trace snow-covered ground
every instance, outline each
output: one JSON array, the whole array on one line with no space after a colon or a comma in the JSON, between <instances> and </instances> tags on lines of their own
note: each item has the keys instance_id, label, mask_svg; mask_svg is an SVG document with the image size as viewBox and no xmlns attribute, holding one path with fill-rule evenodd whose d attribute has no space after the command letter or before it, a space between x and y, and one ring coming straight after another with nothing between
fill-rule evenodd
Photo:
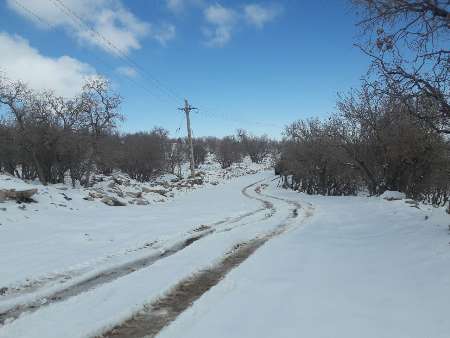
<instances>
[{"instance_id":1,"label":"snow-covered ground","mask_svg":"<svg viewBox=\"0 0 450 338\"><path fill-rule=\"evenodd\" d=\"M215 233L195 243L175 254L157 262L147 268L136 271L104 285L72 297L65 301L49 305L31 314L24 313L21 317L0 329L0 336L12 337L85 337L102 332L130 316L151 300L167 291L180 279L188 277L194 272L214 264L236 245L273 230L283 222L292 208L285 203L278 202L277 212L269 218L270 210L261 208L261 202L244 196L240 191L253 183L272 177L270 171L258 174L237 178L224 185L207 187L187 195L170 203L158 205L154 210L139 208L135 210L146 210L135 216L127 212L125 215L111 214L111 210L133 210L133 208L108 209L108 218L104 220L105 226L100 228L91 241L87 241L86 247L81 247L82 241L76 241L74 247L81 251L79 256L75 251L67 252L65 247L70 246L70 241L52 246L53 253L45 249L40 260L38 245L44 238L36 239L36 246L31 250L25 246L15 251L20 253L20 249L26 252L19 255L9 254L10 261L15 263L7 265L11 276L27 273L25 266L33 271L36 260L43 261L39 264L47 269L50 263L61 267L68 266L78 260L85 260L84 255L101 256L97 250L102 250L112 235L121 236L115 245L111 244L111 250L119 250L127 239L129 246L135 241L165 240L171 235L178 238L203 224L210 224L222 220L230 220L215 226ZM43 295L41 290L24 296L13 297L2 302L3 307L10 308L13 302L30 300L37 295ZM72 228L73 234L63 234L68 238L82 236L80 229ZM46 233L47 238L54 231L61 234L61 230L53 228ZM241 219L233 220L233 217L245 214L249 215ZM91 223L85 223L85 227L97 228ZM54 291L59 286L54 286L44 291ZM55 327L60 321L66 324ZM248 211L258 211L251 216ZM98 245L98 249L93 248L88 245ZM121 221L117 221L114 217L120 217ZM254 191L250 193L257 197Z\"/></svg>"},{"instance_id":2,"label":"snow-covered ground","mask_svg":"<svg viewBox=\"0 0 450 338\"><path fill-rule=\"evenodd\" d=\"M5 287L0 295L0 312L37 300L45 305L0 325L0 337L92 337L105 332L140 311L143 307L170 291L178 282L205 268L214 266L236 246L285 226L286 231L270 240L201 297L157 336L163 338L240 337L244 338L285 337L447 337L450 330L450 272L449 217L444 210L400 200L389 201L382 198L309 196L281 189L271 172L246 164L227 172L216 169L205 170L204 180L210 182L194 188L168 188L167 179L155 186L173 191L164 201L142 206L110 207L97 200L87 202L84 188L61 190L54 186L42 188L35 203L22 210L11 202L0 204L8 209L0 213L0 288ZM151 264L54 302L46 297L98 274L150 255L158 255L198 234L206 234L203 238ZM143 188L131 181L123 190ZM109 183L103 181L103 192Z\"/></svg>"},{"instance_id":3,"label":"snow-covered ground","mask_svg":"<svg viewBox=\"0 0 450 338\"><path fill-rule=\"evenodd\" d=\"M37 203L25 204L16 204L13 200L0 204L0 264L1 268L0 289L4 287L0 304L0 311L12 301L18 302L17 293L23 293L48 284L73 282L74 278L81 275L85 277L99 270L146 255L150 252L163 250L171 244L190 236L195 229L207 225L257 209L259 205L257 201L250 200L241 194L241 189L256 180L254 174L266 167L246 162L222 171L215 163L201 167L204 184L190 186L184 181L171 182L173 176L167 175L151 185L138 183L132 180L125 185L115 184L114 193L105 188L114 180L105 178L89 189L79 188L73 189L67 186L59 185L43 186L26 183L10 176L0 175L0 189L21 189L38 188ZM119 198L115 192L141 191L147 187L155 191L163 190L168 192L165 197L154 193L143 193L143 198L159 196L159 202L152 202L148 205L129 205L125 207L111 207L102 203L99 198L92 201L85 200L91 190ZM123 175L119 176L123 180Z\"/></svg>"},{"instance_id":4,"label":"snow-covered ground","mask_svg":"<svg viewBox=\"0 0 450 338\"><path fill-rule=\"evenodd\" d=\"M226 277L224 281L207 293L157 337L164 338L192 337L237 338L337 337L354 338L364 337L385 338L445 338L450 336L450 242L449 231L450 217L441 209L423 206L418 209L402 201L386 201L380 198L342 197L316 197L276 190L274 194L305 203L313 203L314 215L303 225L269 242L246 261Z\"/></svg>"}]
</instances>

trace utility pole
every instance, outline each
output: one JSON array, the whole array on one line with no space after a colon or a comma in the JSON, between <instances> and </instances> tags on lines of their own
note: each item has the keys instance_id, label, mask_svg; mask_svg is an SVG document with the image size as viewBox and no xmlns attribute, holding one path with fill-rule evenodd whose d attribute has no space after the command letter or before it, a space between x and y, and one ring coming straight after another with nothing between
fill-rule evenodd
<instances>
[{"instance_id":1,"label":"utility pole","mask_svg":"<svg viewBox=\"0 0 450 338\"><path fill-rule=\"evenodd\" d=\"M190 164L191 176L195 178L195 169L194 154L192 137L192 133L190 123L190 112L193 110L197 110L197 108L190 106L187 99L185 99L185 106L182 108L178 108L178 110L184 111L186 115L186 120L188 137L190 160Z\"/></svg>"}]
</instances>

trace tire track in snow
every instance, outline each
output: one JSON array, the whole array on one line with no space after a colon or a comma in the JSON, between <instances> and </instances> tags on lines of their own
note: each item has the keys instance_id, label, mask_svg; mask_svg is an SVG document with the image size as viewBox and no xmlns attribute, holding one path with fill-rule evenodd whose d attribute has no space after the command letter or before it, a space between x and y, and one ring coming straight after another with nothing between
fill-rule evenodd
<instances>
[{"instance_id":1,"label":"tire track in snow","mask_svg":"<svg viewBox=\"0 0 450 338\"><path fill-rule=\"evenodd\" d=\"M265 235L256 237L246 242L235 245L232 251L227 254L219 263L213 266L194 273L187 278L177 283L168 293L149 304L131 318L123 322L112 329L95 338L140 338L144 337L149 338L156 337L162 329L171 323L205 293L220 282L229 272L241 264L255 252L259 248L271 239L284 233L298 216L298 209L303 208L300 204L296 202L261 193L261 185L254 190L258 195L279 200L294 206L293 210L280 225L274 230ZM275 206L268 200L250 195L246 190L241 192L249 198L260 200L268 209L269 207L275 212ZM305 210L305 219L313 214ZM246 188L247 189L261 182L260 181Z\"/></svg>"},{"instance_id":2,"label":"tire track in snow","mask_svg":"<svg viewBox=\"0 0 450 338\"><path fill-rule=\"evenodd\" d=\"M302 208L302 205L298 202L279 197L264 193L262 193L262 189L264 189L268 186L266 184L262 184L259 188L255 190L256 193L267 198L269 198L284 202L295 207L292 210L292 218L294 218L298 217L298 210ZM306 211L306 216L309 216L308 211Z\"/></svg>"},{"instance_id":3,"label":"tire track in snow","mask_svg":"<svg viewBox=\"0 0 450 338\"><path fill-rule=\"evenodd\" d=\"M236 249L225 257L219 264L196 273L175 285L169 293L149 305L144 307L140 312L128 320L98 338L116 337L130 338L155 337L162 329L173 321L183 312L188 308L208 290L219 283L231 270L238 266L266 242L271 238L268 236L264 236L236 246Z\"/></svg>"},{"instance_id":4,"label":"tire track in snow","mask_svg":"<svg viewBox=\"0 0 450 338\"><path fill-rule=\"evenodd\" d=\"M172 255L184 249L203 238L216 232L215 226L224 225L233 225L247 218L265 210L271 210L262 219L271 218L276 211L272 203L251 195L246 191L265 180L261 180L244 187L241 191L246 197L260 201L263 205L263 207L236 217L229 217L223 220L213 223L212 226L201 226L193 231L198 233L179 242L166 249L162 253L152 254L111 268L101 272L93 276L68 286L50 294L39 298L31 302L17 305L0 313L0 327L15 320L23 313L36 311L40 308L57 302L61 302L87 291L113 281L119 278L139 270L150 266L156 262ZM232 226L221 231L229 231L235 228Z\"/></svg>"}]
</instances>

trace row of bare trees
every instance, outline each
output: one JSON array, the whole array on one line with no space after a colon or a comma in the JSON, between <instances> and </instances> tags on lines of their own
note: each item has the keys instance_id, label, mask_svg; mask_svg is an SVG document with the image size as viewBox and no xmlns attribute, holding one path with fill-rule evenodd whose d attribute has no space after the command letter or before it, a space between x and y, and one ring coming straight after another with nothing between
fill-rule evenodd
<instances>
[{"instance_id":1,"label":"row of bare trees","mask_svg":"<svg viewBox=\"0 0 450 338\"><path fill-rule=\"evenodd\" d=\"M0 169L23 179L37 179L44 184L65 182L68 178L74 186L78 183L88 186L93 173L109 174L118 169L128 174L134 179L141 181L150 180L153 176L166 172L181 175L182 164L187 161L188 155L187 143L185 139L171 139L167 130L156 128L149 132L120 134L117 129L118 124L123 118L120 112L121 97L112 91L108 81L99 77L88 79L77 96L71 99L62 98L49 91L39 92L31 89L21 81L13 82L3 76L0 80L0 108L4 114L0 118ZM241 129L236 136L225 137L221 139L212 137L194 139L194 153L196 166L204 163L208 152L213 153L224 169L248 155L256 162L260 162L267 154L272 142L266 137L251 136Z\"/></svg>"},{"instance_id":2,"label":"row of bare trees","mask_svg":"<svg viewBox=\"0 0 450 338\"><path fill-rule=\"evenodd\" d=\"M449 201L450 191L450 79L449 75L450 61L450 3L446 0L352 0L362 19L358 24L362 31L362 41L356 45L373 60L360 89L339 97L337 105L338 112L325 121L315 120L297 121L286 128L282 155L276 170L285 177L285 183L296 189L306 192L333 195L354 194L361 190L367 190L372 194L379 194L386 190L399 190L416 199L424 200L437 205L443 205Z\"/></svg>"},{"instance_id":3,"label":"row of bare trees","mask_svg":"<svg viewBox=\"0 0 450 338\"><path fill-rule=\"evenodd\" d=\"M366 86L359 91L355 91L338 101L338 112L325 121L316 120L298 121L287 127L285 133L287 137L284 143L281 159L277 169L286 177L290 176L289 184L293 188L312 194L339 195L350 195L367 189L370 194L379 194L387 190L404 191L409 197L426 201L443 206L450 198L450 143L447 137L433 129L424 121L414 118L400 99L395 95L380 94L374 87Z\"/></svg>"},{"instance_id":4,"label":"row of bare trees","mask_svg":"<svg viewBox=\"0 0 450 338\"><path fill-rule=\"evenodd\" d=\"M217 159L224 169L232 164L241 161L243 157L248 156L255 163L260 163L267 158L269 154L273 155L277 152L278 146L277 142L268 138L266 135L258 136L251 135L246 131L242 129L238 129L236 135L227 136L217 141L216 149L211 152L215 153Z\"/></svg>"},{"instance_id":5,"label":"row of bare trees","mask_svg":"<svg viewBox=\"0 0 450 338\"><path fill-rule=\"evenodd\" d=\"M19 81L15 82L3 77L0 81L0 106L5 114L0 121L0 169L23 179L38 179L42 184L64 183L68 177L73 185L78 182L86 186L90 185L90 179L94 173L111 174L113 170L119 169L129 174L132 178L142 181L149 180L152 176L166 170L172 142L166 130L158 128L146 133L118 134L117 125L123 118L119 110L121 102L120 96L113 92L108 81L99 77L88 79L83 86L79 95L71 99L59 97L50 92L39 92L31 89L25 84Z\"/></svg>"},{"instance_id":6,"label":"row of bare trees","mask_svg":"<svg viewBox=\"0 0 450 338\"><path fill-rule=\"evenodd\" d=\"M43 184L62 182L67 172L73 181L85 179L87 184L92 171L100 154L100 145L102 138L113 130L122 117L118 110L121 101L120 97L110 91L109 83L101 78L92 78L86 81L79 95L70 100L59 97L50 92L39 92L32 90L20 81L13 82L3 77L0 81L0 103L7 113L0 122L0 165L4 170L26 179L38 178Z\"/></svg>"}]
</instances>

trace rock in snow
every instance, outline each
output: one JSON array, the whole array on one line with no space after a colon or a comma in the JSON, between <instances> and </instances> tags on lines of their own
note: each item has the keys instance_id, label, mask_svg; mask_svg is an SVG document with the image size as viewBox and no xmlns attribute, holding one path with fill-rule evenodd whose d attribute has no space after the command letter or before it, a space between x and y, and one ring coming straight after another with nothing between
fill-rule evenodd
<instances>
[{"instance_id":1,"label":"rock in snow","mask_svg":"<svg viewBox=\"0 0 450 338\"><path fill-rule=\"evenodd\" d=\"M39 190L35 189L19 190L11 189L7 189L3 190L0 190L0 202L4 202L6 200L15 200L19 202L32 202L32 196L36 194Z\"/></svg>"},{"instance_id":2,"label":"rock in snow","mask_svg":"<svg viewBox=\"0 0 450 338\"><path fill-rule=\"evenodd\" d=\"M116 198L108 196L104 196L101 201L105 204L111 206L125 206L128 205L124 202L123 202Z\"/></svg>"}]
</instances>

